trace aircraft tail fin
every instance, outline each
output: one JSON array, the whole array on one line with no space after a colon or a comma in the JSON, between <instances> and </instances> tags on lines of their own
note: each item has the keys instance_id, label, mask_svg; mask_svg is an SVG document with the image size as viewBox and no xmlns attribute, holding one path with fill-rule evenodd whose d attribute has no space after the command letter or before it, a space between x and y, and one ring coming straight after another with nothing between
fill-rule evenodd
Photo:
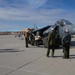
<instances>
[{"instance_id":1,"label":"aircraft tail fin","mask_svg":"<svg viewBox=\"0 0 75 75\"><path fill-rule=\"evenodd\" d=\"M34 23L34 30L37 30L38 28Z\"/></svg>"}]
</instances>

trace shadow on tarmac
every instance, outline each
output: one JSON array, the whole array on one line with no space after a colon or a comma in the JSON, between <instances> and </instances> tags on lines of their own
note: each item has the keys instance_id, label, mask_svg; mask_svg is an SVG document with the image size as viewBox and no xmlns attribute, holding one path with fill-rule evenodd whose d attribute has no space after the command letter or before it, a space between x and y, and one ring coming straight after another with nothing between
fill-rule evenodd
<instances>
[{"instance_id":1,"label":"shadow on tarmac","mask_svg":"<svg viewBox=\"0 0 75 75\"><path fill-rule=\"evenodd\" d=\"M70 55L68 59L75 59L75 55ZM55 57L49 56L49 59L50 57L55 58L61 58L59 57L63 58L62 54L61 56L53 56Z\"/></svg>"},{"instance_id":2,"label":"shadow on tarmac","mask_svg":"<svg viewBox=\"0 0 75 75\"><path fill-rule=\"evenodd\" d=\"M0 49L0 53L9 52L21 52L26 50L22 50L14 49Z\"/></svg>"}]
</instances>

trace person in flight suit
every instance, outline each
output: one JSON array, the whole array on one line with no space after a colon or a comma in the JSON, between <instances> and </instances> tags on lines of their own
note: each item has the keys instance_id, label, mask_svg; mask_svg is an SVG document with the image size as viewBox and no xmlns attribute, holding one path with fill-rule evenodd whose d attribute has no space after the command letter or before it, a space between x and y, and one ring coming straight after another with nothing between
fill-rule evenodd
<instances>
[{"instance_id":1,"label":"person in flight suit","mask_svg":"<svg viewBox=\"0 0 75 75\"><path fill-rule=\"evenodd\" d=\"M33 45L34 45L35 39L35 37L33 33L31 31L30 36L30 44Z\"/></svg>"},{"instance_id":2,"label":"person in flight suit","mask_svg":"<svg viewBox=\"0 0 75 75\"><path fill-rule=\"evenodd\" d=\"M47 53L47 57L49 57L50 49L52 49L52 53L51 56L54 57L55 47L55 42L56 32L53 27L52 29L51 27L51 31L48 35L48 48Z\"/></svg>"},{"instance_id":3,"label":"person in flight suit","mask_svg":"<svg viewBox=\"0 0 75 75\"><path fill-rule=\"evenodd\" d=\"M27 32L24 34L25 40L26 47L28 47L29 37L29 32Z\"/></svg>"},{"instance_id":4,"label":"person in flight suit","mask_svg":"<svg viewBox=\"0 0 75 75\"><path fill-rule=\"evenodd\" d=\"M63 38L63 48L64 54L63 58L69 58L69 52L71 40L71 35L70 35L68 30L65 30L65 34Z\"/></svg>"}]
</instances>

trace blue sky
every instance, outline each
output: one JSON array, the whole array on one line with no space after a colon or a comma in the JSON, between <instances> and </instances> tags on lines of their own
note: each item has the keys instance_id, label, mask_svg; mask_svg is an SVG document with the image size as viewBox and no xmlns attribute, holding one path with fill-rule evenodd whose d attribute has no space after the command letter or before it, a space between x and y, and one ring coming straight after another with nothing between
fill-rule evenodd
<instances>
[{"instance_id":1,"label":"blue sky","mask_svg":"<svg viewBox=\"0 0 75 75\"><path fill-rule=\"evenodd\" d=\"M35 23L35 26L36 24L38 28L45 27L43 26L50 25L54 25L56 21L63 18L63 19L67 19L68 20L74 24L75 24L75 0L0 0L0 31L19 31L25 28L33 28Z\"/></svg>"}]
</instances>

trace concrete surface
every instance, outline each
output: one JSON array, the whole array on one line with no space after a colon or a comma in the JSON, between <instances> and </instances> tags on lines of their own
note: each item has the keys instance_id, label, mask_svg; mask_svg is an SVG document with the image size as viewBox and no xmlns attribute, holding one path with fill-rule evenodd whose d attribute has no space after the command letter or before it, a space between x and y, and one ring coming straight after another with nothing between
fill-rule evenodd
<instances>
[{"instance_id":1,"label":"concrete surface","mask_svg":"<svg viewBox=\"0 0 75 75\"><path fill-rule=\"evenodd\" d=\"M45 48L42 46L38 47L29 45L29 48L25 48L25 45L24 40L20 40L19 38L14 36L15 35L0 35L0 75L75 75L75 50L74 46L75 48L75 43L74 41L75 39L72 40L72 45L70 51L70 59L63 59L62 56L63 56L62 49L56 49L55 54L55 58L52 58L50 55L49 59L47 56L46 58L47 48Z\"/></svg>"}]
</instances>

